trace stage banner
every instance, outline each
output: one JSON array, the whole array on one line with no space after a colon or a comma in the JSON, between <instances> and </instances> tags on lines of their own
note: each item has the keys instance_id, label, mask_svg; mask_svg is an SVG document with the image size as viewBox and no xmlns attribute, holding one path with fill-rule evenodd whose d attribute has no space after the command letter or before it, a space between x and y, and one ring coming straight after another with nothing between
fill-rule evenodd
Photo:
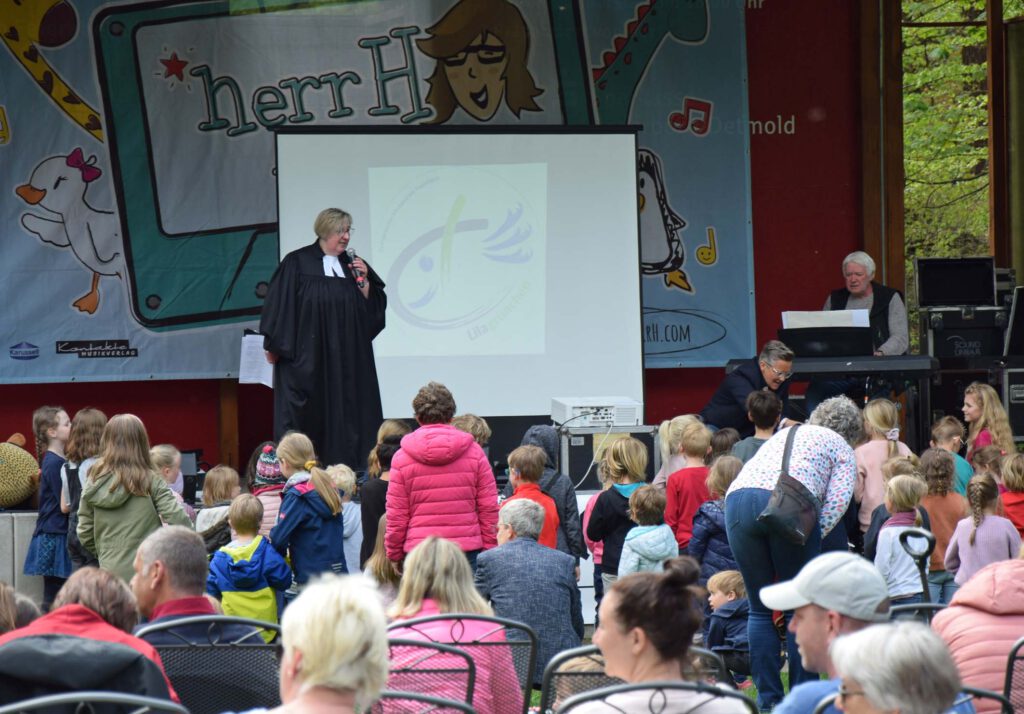
<instances>
[{"instance_id":1,"label":"stage banner","mask_svg":"<svg viewBox=\"0 0 1024 714\"><path fill-rule=\"evenodd\" d=\"M683 0L647 4L586 2L583 6L587 52L592 69L596 113L601 124L640 124L638 165L645 364L648 368L720 366L733 357L754 355L756 336L753 277L744 2L728 0Z\"/></svg>"},{"instance_id":2,"label":"stage banner","mask_svg":"<svg viewBox=\"0 0 1024 714\"><path fill-rule=\"evenodd\" d=\"M21 0L0 8L0 182L0 340L0 381L13 382L234 377L244 328L255 328L268 283L278 260L274 128L310 126L457 124L473 125L643 123L640 176L647 366L716 364L752 350L749 214L742 8L697 0L637 4L606 0L577 4L554 0L397 0L299 3L265 0L105 3L82 0Z\"/></svg>"}]
</instances>

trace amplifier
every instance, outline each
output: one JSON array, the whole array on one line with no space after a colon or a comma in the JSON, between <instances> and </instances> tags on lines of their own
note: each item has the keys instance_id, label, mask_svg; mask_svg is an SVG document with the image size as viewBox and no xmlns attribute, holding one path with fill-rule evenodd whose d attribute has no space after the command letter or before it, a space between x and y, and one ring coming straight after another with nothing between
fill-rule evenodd
<instances>
[{"instance_id":1,"label":"amplifier","mask_svg":"<svg viewBox=\"0 0 1024 714\"><path fill-rule=\"evenodd\" d=\"M943 369L933 375L926 398L923 410L928 420L926 429L927 439L930 438L931 425L944 416L954 416L963 423L964 419L962 411L965 389L973 382L996 384L998 380L998 370L976 369Z\"/></svg>"},{"instance_id":2,"label":"amplifier","mask_svg":"<svg viewBox=\"0 0 1024 714\"><path fill-rule=\"evenodd\" d=\"M1005 330L1008 323L1008 310L1002 307L986 306L921 308L920 313L920 333L922 337L922 347L926 349L928 354L941 360L949 358L965 359L1002 356L1004 351Z\"/></svg>"},{"instance_id":3,"label":"amplifier","mask_svg":"<svg viewBox=\"0 0 1024 714\"><path fill-rule=\"evenodd\" d=\"M562 472L567 474L573 482L577 491L600 490L601 486L598 476L599 463L592 463L601 457L603 448L607 446L614 440L623 436L629 436L639 439L648 449L648 459L646 479L649 483L661 467L660 449L657 426L649 425L607 428L583 427L578 428L568 427L560 428L560 463Z\"/></svg>"},{"instance_id":4,"label":"amplifier","mask_svg":"<svg viewBox=\"0 0 1024 714\"><path fill-rule=\"evenodd\" d=\"M1014 439L1018 441L1024 440L1024 368L1009 368L1005 370L1003 384L1003 395L1004 405L1008 415Z\"/></svg>"}]
</instances>

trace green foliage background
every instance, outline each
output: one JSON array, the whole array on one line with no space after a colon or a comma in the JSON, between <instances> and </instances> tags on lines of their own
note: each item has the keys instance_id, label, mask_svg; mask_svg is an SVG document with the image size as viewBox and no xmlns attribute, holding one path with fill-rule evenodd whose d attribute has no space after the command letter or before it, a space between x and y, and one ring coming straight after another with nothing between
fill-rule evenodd
<instances>
[{"instance_id":1,"label":"green foliage background","mask_svg":"<svg viewBox=\"0 0 1024 714\"><path fill-rule=\"evenodd\" d=\"M914 288L913 260L917 257L953 257L988 255L988 141L985 0L903 0L903 57L904 91L903 100L905 191L905 248L908 306L912 311L911 324L912 340L916 335L916 296ZM1004 0L1004 19L1024 15L1024 0ZM923 22L982 23L957 27L913 27L905 24Z\"/></svg>"}]
</instances>

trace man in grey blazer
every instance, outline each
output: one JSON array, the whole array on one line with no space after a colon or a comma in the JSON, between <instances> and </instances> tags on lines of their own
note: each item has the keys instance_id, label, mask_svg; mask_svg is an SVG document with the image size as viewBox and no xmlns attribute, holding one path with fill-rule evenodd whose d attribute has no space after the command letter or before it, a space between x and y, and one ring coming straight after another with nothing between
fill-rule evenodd
<instances>
[{"instance_id":1,"label":"man in grey blazer","mask_svg":"<svg viewBox=\"0 0 1024 714\"><path fill-rule=\"evenodd\" d=\"M499 547L481 552L478 557L474 583L483 597L491 602L497 616L524 623L530 626L538 636L538 650L534 678L535 685L540 685L545 666L554 655L563 650L580 646L584 630L580 595L575 578L575 559L566 553L540 545L537 541L544 522L544 509L538 504L528 499L508 501L499 511L497 540Z\"/></svg>"}]
</instances>

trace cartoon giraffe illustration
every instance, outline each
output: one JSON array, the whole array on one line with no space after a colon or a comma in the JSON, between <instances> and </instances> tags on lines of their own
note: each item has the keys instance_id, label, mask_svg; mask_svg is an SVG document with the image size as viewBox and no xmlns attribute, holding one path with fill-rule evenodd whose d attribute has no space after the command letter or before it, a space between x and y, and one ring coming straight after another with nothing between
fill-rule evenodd
<instances>
[{"instance_id":1,"label":"cartoon giraffe illustration","mask_svg":"<svg viewBox=\"0 0 1024 714\"><path fill-rule=\"evenodd\" d=\"M34 79L38 85L51 100L78 125L98 140L103 142L103 133L98 111L90 106L63 80L55 69L40 52L40 48L55 48L67 43L75 36L78 28L77 16L71 4L65 0L0 0L3 8L0 12L0 38L17 61Z\"/></svg>"},{"instance_id":2,"label":"cartoon giraffe illustration","mask_svg":"<svg viewBox=\"0 0 1024 714\"><path fill-rule=\"evenodd\" d=\"M613 49L602 53L602 67L592 69L595 92L601 124L627 124L637 87L654 55L667 37L686 43L700 43L707 37L709 22L706 0L649 0L637 6L636 17L627 23L624 35L615 36L612 42Z\"/></svg>"},{"instance_id":3,"label":"cartoon giraffe illustration","mask_svg":"<svg viewBox=\"0 0 1024 714\"><path fill-rule=\"evenodd\" d=\"M41 216L31 212L23 213L21 220L23 227L44 242L60 248L70 247L76 258L93 272L90 291L75 301L72 306L83 312L94 314L99 306L99 282L101 276L124 276L125 270L119 222L113 211L98 210L89 204L86 195L90 183L100 177L101 171L95 166L96 156L85 158L81 149L77 148L69 154L49 157L36 166L29 181L16 189L17 195L28 204L45 210L49 215Z\"/></svg>"}]
</instances>

